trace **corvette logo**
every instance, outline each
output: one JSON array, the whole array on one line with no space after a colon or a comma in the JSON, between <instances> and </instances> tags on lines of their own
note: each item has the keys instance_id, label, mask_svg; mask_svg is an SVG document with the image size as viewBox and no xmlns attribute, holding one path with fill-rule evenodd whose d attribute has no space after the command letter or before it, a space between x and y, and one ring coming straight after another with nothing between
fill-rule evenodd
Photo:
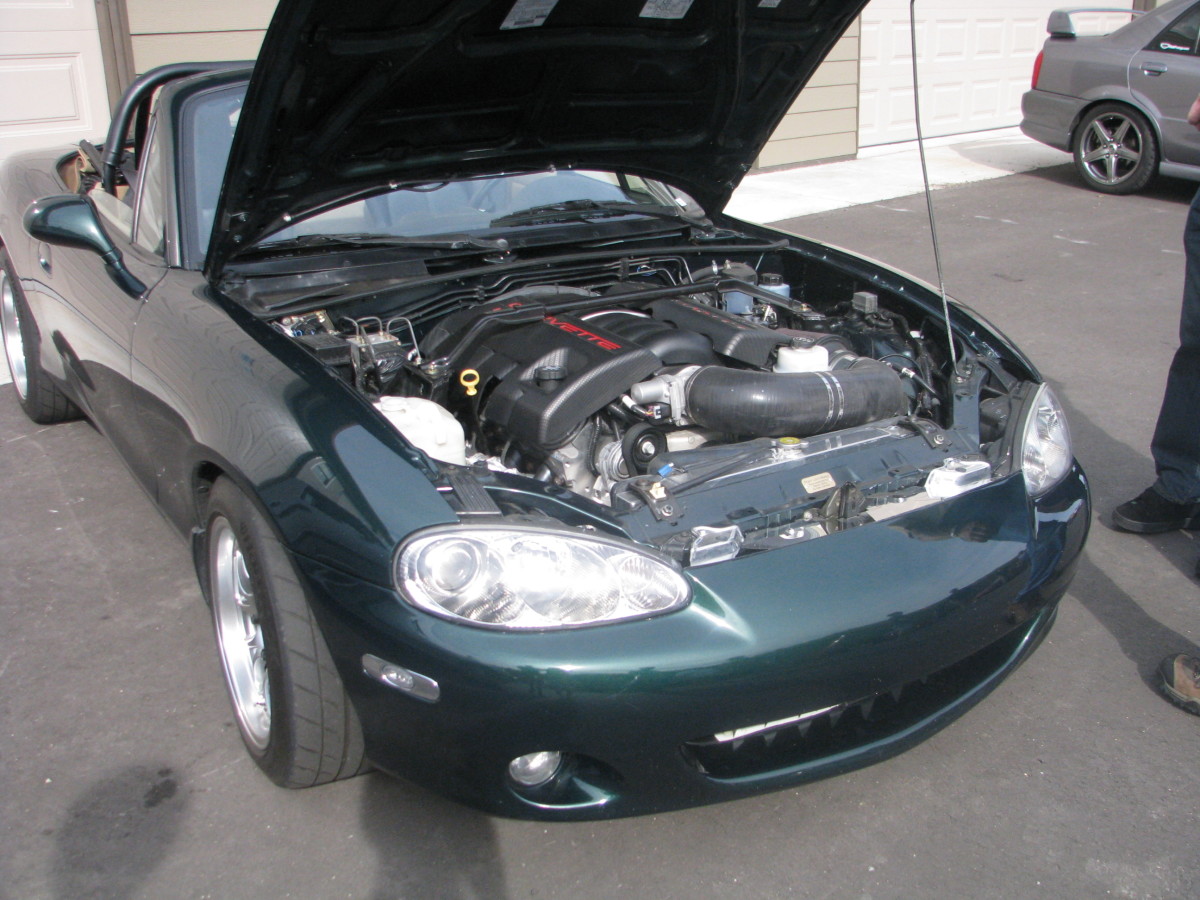
<instances>
[{"instance_id":1,"label":"corvette logo","mask_svg":"<svg viewBox=\"0 0 1200 900\"><path fill-rule=\"evenodd\" d=\"M544 321L552 326L581 338L603 349L610 350L621 350L621 345L571 322L565 321L553 316L547 316Z\"/></svg>"}]
</instances>

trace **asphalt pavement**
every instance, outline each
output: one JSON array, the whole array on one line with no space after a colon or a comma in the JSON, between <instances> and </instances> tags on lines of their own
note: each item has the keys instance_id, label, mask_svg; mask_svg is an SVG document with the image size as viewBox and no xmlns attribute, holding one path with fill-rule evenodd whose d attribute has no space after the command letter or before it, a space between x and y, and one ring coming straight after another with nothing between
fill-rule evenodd
<instances>
[{"instance_id":1,"label":"asphalt pavement","mask_svg":"<svg viewBox=\"0 0 1200 900\"><path fill-rule=\"evenodd\" d=\"M0 899L28 898L581 898L1175 898L1200 897L1200 721L1161 700L1152 683L1161 656L1200 643L1200 591L1193 575L1198 549L1192 532L1145 537L1115 533L1104 516L1154 477L1147 446L1176 337L1183 264L1180 236L1193 185L1164 179L1147 194L1120 199L1082 189L1069 166L1060 164L935 192L947 289L1005 330L1027 351L1066 402L1078 454L1091 477L1098 514L1083 563L1047 643L984 702L941 733L902 756L841 777L752 799L663 815L601 823L549 824L492 819L378 774L303 792L280 791L262 777L242 749L220 678L209 623L186 551L96 431L83 421L44 429L22 417L10 384L0 389ZM788 220L782 225L933 279L923 196L879 200Z\"/></svg>"}]
</instances>

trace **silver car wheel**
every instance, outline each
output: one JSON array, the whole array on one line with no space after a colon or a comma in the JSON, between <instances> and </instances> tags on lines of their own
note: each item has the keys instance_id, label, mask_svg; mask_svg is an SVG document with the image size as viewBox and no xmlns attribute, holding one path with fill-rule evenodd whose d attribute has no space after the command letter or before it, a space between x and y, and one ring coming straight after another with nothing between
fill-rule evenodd
<instances>
[{"instance_id":1,"label":"silver car wheel","mask_svg":"<svg viewBox=\"0 0 1200 900\"><path fill-rule=\"evenodd\" d=\"M15 291L7 271L0 267L0 330L3 336L4 349L13 383L20 399L24 400L28 394L28 374L24 343L21 331L21 324Z\"/></svg>"},{"instance_id":2,"label":"silver car wheel","mask_svg":"<svg viewBox=\"0 0 1200 900\"><path fill-rule=\"evenodd\" d=\"M1095 118L1087 125L1081 146L1081 160L1094 180L1104 185L1117 185L1132 177L1142 159L1144 139L1140 129L1128 116L1113 112Z\"/></svg>"},{"instance_id":3,"label":"silver car wheel","mask_svg":"<svg viewBox=\"0 0 1200 900\"><path fill-rule=\"evenodd\" d=\"M240 728L248 744L260 751L266 749L271 733L271 710L268 674L264 652L265 644L252 582L240 544L230 522L221 516L211 522L210 554L212 605L218 649Z\"/></svg>"}]
</instances>

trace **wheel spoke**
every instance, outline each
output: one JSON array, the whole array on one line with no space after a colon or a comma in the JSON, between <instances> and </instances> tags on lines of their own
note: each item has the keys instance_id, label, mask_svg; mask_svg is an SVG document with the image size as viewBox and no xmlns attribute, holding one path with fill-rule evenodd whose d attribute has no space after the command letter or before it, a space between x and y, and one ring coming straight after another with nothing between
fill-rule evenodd
<instances>
[{"instance_id":1,"label":"wheel spoke","mask_svg":"<svg viewBox=\"0 0 1200 900\"><path fill-rule=\"evenodd\" d=\"M260 654L255 662L253 674L254 694L254 705L269 727L269 702L267 672L264 660Z\"/></svg>"},{"instance_id":2,"label":"wheel spoke","mask_svg":"<svg viewBox=\"0 0 1200 900\"><path fill-rule=\"evenodd\" d=\"M1096 118L1091 124L1091 128L1099 142L1106 143L1112 140L1110 133L1106 130L1102 121Z\"/></svg>"},{"instance_id":3,"label":"wheel spoke","mask_svg":"<svg viewBox=\"0 0 1200 900\"><path fill-rule=\"evenodd\" d=\"M1132 123L1127 119L1122 120L1113 133L1111 140L1119 144L1123 144L1130 129Z\"/></svg>"},{"instance_id":4,"label":"wheel spoke","mask_svg":"<svg viewBox=\"0 0 1200 900\"><path fill-rule=\"evenodd\" d=\"M253 607L253 591L249 573L246 565L244 556L239 550L235 554L234 564L235 588L239 605Z\"/></svg>"}]
</instances>

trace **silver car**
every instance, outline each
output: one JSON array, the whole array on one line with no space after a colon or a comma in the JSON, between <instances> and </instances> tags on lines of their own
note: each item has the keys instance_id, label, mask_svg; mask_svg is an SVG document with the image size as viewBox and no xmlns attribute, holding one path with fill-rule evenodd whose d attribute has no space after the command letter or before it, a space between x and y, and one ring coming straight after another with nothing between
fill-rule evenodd
<instances>
[{"instance_id":1,"label":"silver car","mask_svg":"<svg viewBox=\"0 0 1200 900\"><path fill-rule=\"evenodd\" d=\"M1128 24L1104 36L1081 36L1076 33L1075 14L1093 10L1058 10L1050 15L1047 28L1050 35L1035 63L1032 89L1023 95L1021 131L1038 141L1073 154L1076 169L1089 187L1108 194L1129 194L1145 188L1157 173L1200 181L1200 135L1185 119L1200 90L1200 58L1197 54L1200 31L1200 2L1196 0L1171 0L1154 10L1137 16Z\"/></svg>"}]
</instances>

